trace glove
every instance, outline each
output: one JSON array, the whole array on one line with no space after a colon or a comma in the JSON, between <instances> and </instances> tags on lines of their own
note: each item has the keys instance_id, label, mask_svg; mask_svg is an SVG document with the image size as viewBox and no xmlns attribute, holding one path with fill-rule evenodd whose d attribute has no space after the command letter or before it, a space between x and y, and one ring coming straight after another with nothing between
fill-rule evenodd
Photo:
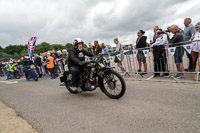
<instances>
[{"instance_id":1,"label":"glove","mask_svg":"<svg viewBox=\"0 0 200 133\"><path fill-rule=\"evenodd\" d=\"M82 66L88 63L85 61L81 61L79 64Z\"/></svg>"}]
</instances>

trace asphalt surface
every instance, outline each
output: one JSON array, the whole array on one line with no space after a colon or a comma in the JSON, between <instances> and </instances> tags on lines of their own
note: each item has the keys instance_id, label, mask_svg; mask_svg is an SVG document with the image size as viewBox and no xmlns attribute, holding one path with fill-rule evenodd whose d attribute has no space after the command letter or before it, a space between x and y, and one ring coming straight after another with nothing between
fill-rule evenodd
<instances>
[{"instance_id":1,"label":"asphalt surface","mask_svg":"<svg viewBox=\"0 0 200 133\"><path fill-rule=\"evenodd\" d=\"M70 94L64 86L60 86L59 79L54 79L42 78L37 82L31 81L27 81L23 78L18 80L13 80L7 83L4 78L0 78L0 101L1 101L13 109L30 124L41 133L200 133L200 84L184 83L178 83L147 81L127 81L127 90L124 96L118 100L114 100L109 98L98 89L92 92L88 92L76 95L77 94Z\"/></svg>"}]
</instances>

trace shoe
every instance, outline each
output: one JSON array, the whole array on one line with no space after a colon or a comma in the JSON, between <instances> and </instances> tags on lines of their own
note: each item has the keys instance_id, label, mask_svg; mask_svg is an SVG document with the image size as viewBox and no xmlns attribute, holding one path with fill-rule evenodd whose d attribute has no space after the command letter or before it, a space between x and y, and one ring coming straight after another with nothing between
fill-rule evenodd
<instances>
[{"instance_id":1,"label":"shoe","mask_svg":"<svg viewBox=\"0 0 200 133\"><path fill-rule=\"evenodd\" d=\"M143 72L139 74L144 75L148 73L146 72Z\"/></svg>"},{"instance_id":2,"label":"shoe","mask_svg":"<svg viewBox=\"0 0 200 133\"><path fill-rule=\"evenodd\" d=\"M171 77L176 78L180 76L178 75L176 75Z\"/></svg>"},{"instance_id":3,"label":"shoe","mask_svg":"<svg viewBox=\"0 0 200 133\"><path fill-rule=\"evenodd\" d=\"M176 77L175 80L183 80L185 78L183 77Z\"/></svg>"},{"instance_id":4,"label":"shoe","mask_svg":"<svg viewBox=\"0 0 200 133\"><path fill-rule=\"evenodd\" d=\"M193 72L193 69L189 69L188 72Z\"/></svg>"},{"instance_id":5,"label":"shoe","mask_svg":"<svg viewBox=\"0 0 200 133\"><path fill-rule=\"evenodd\" d=\"M160 77L170 77L169 73L168 75L164 75L164 74Z\"/></svg>"},{"instance_id":6,"label":"shoe","mask_svg":"<svg viewBox=\"0 0 200 133\"><path fill-rule=\"evenodd\" d=\"M140 68L138 71L139 72L141 72Z\"/></svg>"},{"instance_id":7,"label":"shoe","mask_svg":"<svg viewBox=\"0 0 200 133\"><path fill-rule=\"evenodd\" d=\"M154 74L154 77L160 77L160 75L158 75Z\"/></svg>"}]
</instances>

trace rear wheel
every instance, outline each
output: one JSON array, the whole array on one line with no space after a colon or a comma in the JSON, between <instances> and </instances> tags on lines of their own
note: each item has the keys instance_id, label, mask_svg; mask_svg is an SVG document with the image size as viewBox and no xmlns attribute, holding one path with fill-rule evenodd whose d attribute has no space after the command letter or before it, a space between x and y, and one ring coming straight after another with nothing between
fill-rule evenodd
<instances>
[{"instance_id":1,"label":"rear wheel","mask_svg":"<svg viewBox=\"0 0 200 133\"><path fill-rule=\"evenodd\" d=\"M33 79L34 81L38 81L38 77L36 75Z\"/></svg>"},{"instance_id":2,"label":"rear wheel","mask_svg":"<svg viewBox=\"0 0 200 133\"><path fill-rule=\"evenodd\" d=\"M105 94L106 95L110 98L114 99L118 99L122 97L124 94L126 90L126 85L124 80L122 76L118 73L115 71L111 70L108 72L106 72L104 78L101 78L100 83L101 81L100 89L101 87L101 89Z\"/></svg>"},{"instance_id":3,"label":"rear wheel","mask_svg":"<svg viewBox=\"0 0 200 133\"><path fill-rule=\"evenodd\" d=\"M14 74L16 79L20 79L20 75L19 71L15 71Z\"/></svg>"},{"instance_id":4,"label":"rear wheel","mask_svg":"<svg viewBox=\"0 0 200 133\"><path fill-rule=\"evenodd\" d=\"M77 93L77 88L75 87L73 87L72 82L73 78L72 80L72 74L68 72L67 71L64 75L65 85L69 92L75 94Z\"/></svg>"}]
</instances>

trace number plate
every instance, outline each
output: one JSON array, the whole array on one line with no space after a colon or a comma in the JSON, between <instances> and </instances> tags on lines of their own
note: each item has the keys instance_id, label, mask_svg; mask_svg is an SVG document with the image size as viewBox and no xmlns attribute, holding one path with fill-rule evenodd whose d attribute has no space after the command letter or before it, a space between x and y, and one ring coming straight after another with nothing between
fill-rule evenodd
<instances>
[{"instance_id":1,"label":"number plate","mask_svg":"<svg viewBox=\"0 0 200 133\"><path fill-rule=\"evenodd\" d=\"M33 65L31 65L31 69L35 69L35 66Z\"/></svg>"}]
</instances>

